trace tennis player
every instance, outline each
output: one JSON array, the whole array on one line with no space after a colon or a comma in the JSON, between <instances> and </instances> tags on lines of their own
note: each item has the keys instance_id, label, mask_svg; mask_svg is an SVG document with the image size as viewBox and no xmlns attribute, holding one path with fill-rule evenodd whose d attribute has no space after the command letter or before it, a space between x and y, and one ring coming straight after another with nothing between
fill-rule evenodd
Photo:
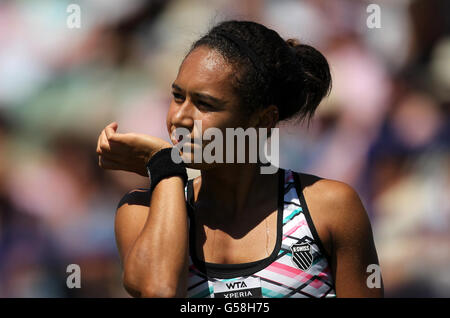
<instances>
[{"instance_id":1,"label":"tennis player","mask_svg":"<svg viewBox=\"0 0 450 318\"><path fill-rule=\"evenodd\" d=\"M113 121L100 134L97 147L100 167L134 172L150 178L150 188L130 191L120 200L115 219L116 240L123 267L123 283L126 290L134 297L204 297L227 298L281 297L383 297L382 275L367 270L378 266L378 260L369 219L357 193L345 183L281 168L274 173L261 173L261 162L228 163L212 162L185 163L193 154L180 149L173 151L178 143L188 141L192 148L205 149L209 140L196 143L196 138L210 127L225 132L227 128L273 129L281 121L296 118L309 121L322 99L330 92L331 80L329 66L324 56L311 46L301 44L295 39L284 40L275 31L257 23L246 21L225 21L217 25L193 44L183 61L171 88L173 96L167 116L167 127L172 143L148 135L117 132L118 124ZM200 169L201 175L188 181L186 167ZM175 133L180 127L189 132L184 140ZM172 157L177 151L184 158L179 164ZM201 122L200 132L196 123Z\"/></svg>"}]
</instances>

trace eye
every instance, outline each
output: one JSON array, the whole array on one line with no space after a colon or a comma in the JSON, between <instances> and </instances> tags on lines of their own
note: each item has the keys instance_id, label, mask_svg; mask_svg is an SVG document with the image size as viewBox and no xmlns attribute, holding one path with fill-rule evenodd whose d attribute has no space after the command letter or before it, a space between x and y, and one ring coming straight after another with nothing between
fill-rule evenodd
<instances>
[{"instance_id":1,"label":"eye","mask_svg":"<svg viewBox=\"0 0 450 318\"><path fill-rule=\"evenodd\" d=\"M211 105L207 103L202 101L198 101L197 104L198 105L205 108L213 108L213 106L211 106Z\"/></svg>"},{"instance_id":2,"label":"eye","mask_svg":"<svg viewBox=\"0 0 450 318\"><path fill-rule=\"evenodd\" d=\"M178 102L182 102L184 99L184 97L180 94L174 92L172 93L175 101Z\"/></svg>"}]
</instances>

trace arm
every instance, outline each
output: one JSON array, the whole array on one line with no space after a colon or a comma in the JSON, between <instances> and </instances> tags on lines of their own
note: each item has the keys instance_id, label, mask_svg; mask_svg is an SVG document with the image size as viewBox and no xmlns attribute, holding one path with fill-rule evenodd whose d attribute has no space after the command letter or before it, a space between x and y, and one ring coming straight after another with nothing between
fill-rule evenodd
<instances>
[{"instance_id":1,"label":"arm","mask_svg":"<svg viewBox=\"0 0 450 318\"><path fill-rule=\"evenodd\" d=\"M368 216L358 195L350 186L340 182L333 182L332 198L329 202L334 204L330 207L330 211L333 211L330 229L333 245L332 253L331 257L333 274L335 281L336 293L338 297L383 297L384 293L383 289L383 285L380 272L380 288L370 288L367 283L368 278L372 273L371 271L367 272L367 267L371 264L378 264L378 259L370 223Z\"/></svg>"},{"instance_id":2,"label":"arm","mask_svg":"<svg viewBox=\"0 0 450 318\"><path fill-rule=\"evenodd\" d=\"M137 192L126 196L117 211L115 223L116 239L124 271L123 278L125 287L132 296L163 297L181 297L185 295L187 282L188 239L187 228L187 213L185 203L183 181L179 176L165 178L160 181L155 188L149 203L147 198L142 199L142 195ZM117 133L118 124L114 122L104 128L99 137L96 150L99 156L99 166L105 169L125 170L147 176L145 166L149 159L160 150L172 146L165 141L158 138L141 134L129 133ZM141 201L147 201L146 206L131 204L137 195L141 197Z\"/></svg>"},{"instance_id":3,"label":"arm","mask_svg":"<svg viewBox=\"0 0 450 318\"><path fill-rule=\"evenodd\" d=\"M124 269L123 280L126 289L133 297L185 297L187 279L188 243L187 216L184 198L183 181L178 177L171 177L163 180L157 185L152 195L150 203L151 208L141 205L131 205L127 203L133 201L133 197L145 195L144 193L133 192L124 197L124 204L119 207L117 211L115 223L116 240Z\"/></svg>"}]
</instances>

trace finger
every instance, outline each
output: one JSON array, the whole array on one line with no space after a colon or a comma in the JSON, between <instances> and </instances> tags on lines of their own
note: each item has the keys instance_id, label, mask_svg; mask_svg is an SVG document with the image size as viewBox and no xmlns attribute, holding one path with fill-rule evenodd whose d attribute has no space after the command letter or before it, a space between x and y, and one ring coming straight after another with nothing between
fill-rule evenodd
<instances>
[{"instance_id":1,"label":"finger","mask_svg":"<svg viewBox=\"0 0 450 318\"><path fill-rule=\"evenodd\" d=\"M107 141L105 133L105 130L102 130L101 134L100 134L98 139L96 151L98 154L102 154L105 148L104 143L105 145L106 140Z\"/></svg>"},{"instance_id":2,"label":"finger","mask_svg":"<svg viewBox=\"0 0 450 318\"><path fill-rule=\"evenodd\" d=\"M106 128L111 128L115 131L116 131L118 127L118 123L114 121L115 122L112 122L105 127Z\"/></svg>"},{"instance_id":3,"label":"finger","mask_svg":"<svg viewBox=\"0 0 450 318\"><path fill-rule=\"evenodd\" d=\"M106 132L104 131L103 131L100 137L100 151L101 149L102 153L104 152L111 152L110 142L108 140L106 136Z\"/></svg>"},{"instance_id":4,"label":"finger","mask_svg":"<svg viewBox=\"0 0 450 318\"><path fill-rule=\"evenodd\" d=\"M102 129L102 133L99 135L97 143L96 152L97 154L101 154L102 152L100 147L101 137L101 136L103 132L103 131Z\"/></svg>"},{"instance_id":5,"label":"finger","mask_svg":"<svg viewBox=\"0 0 450 318\"><path fill-rule=\"evenodd\" d=\"M105 127L105 133L108 140L110 140L113 135L115 134L118 127L118 124L115 122L112 123Z\"/></svg>"},{"instance_id":6,"label":"finger","mask_svg":"<svg viewBox=\"0 0 450 318\"><path fill-rule=\"evenodd\" d=\"M103 153L102 152L102 147L103 149L104 150L109 150L108 139L106 135L106 128L112 128L114 133L117 130L118 126L119 125L115 122L112 122L103 129L98 139L97 147L96 152L99 154ZM110 132L110 130L107 131Z\"/></svg>"}]
</instances>

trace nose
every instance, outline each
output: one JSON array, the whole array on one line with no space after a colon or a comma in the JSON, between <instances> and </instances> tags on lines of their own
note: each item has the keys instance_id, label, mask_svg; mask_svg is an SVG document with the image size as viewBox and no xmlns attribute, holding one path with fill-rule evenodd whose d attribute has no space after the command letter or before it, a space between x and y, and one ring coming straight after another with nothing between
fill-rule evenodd
<instances>
[{"instance_id":1,"label":"nose","mask_svg":"<svg viewBox=\"0 0 450 318\"><path fill-rule=\"evenodd\" d=\"M186 98L183 104L180 105L173 114L172 118L172 122L175 126L180 127L184 127L188 128L193 126L194 124L194 112L195 108L191 101L187 98Z\"/></svg>"},{"instance_id":2,"label":"nose","mask_svg":"<svg viewBox=\"0 0 450 318\"><path fill-rule=\"evenodd\" d=\"M182 127L187 129L192 132L194 125L194 116L195 108L191 101L187 98L182 105L178 106L176 110L173 113L171 120L172 125L176 128Z\"/></svg>"}]
</instances>

